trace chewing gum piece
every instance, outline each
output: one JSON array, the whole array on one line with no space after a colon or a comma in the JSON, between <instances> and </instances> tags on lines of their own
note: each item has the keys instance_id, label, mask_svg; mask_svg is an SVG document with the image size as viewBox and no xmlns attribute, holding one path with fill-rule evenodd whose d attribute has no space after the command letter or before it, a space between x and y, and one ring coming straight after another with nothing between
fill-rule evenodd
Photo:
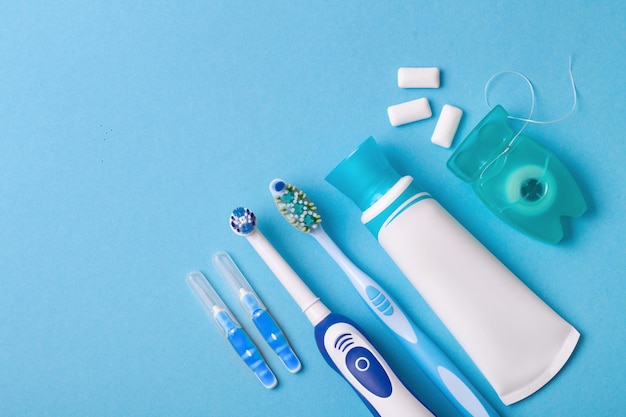
<instances>
[{"instance_id":1,"label":"chewing gum piece","mask_svg":"<svg viewBox=\"0 0 626 417\"><path fill-rule=\"evenodd\" d=\"M462 110L454 106L446 104L443 107L431 138L431 142L444 148L450 148L459 125L463 112Z\"/></svg>"},{"instance_id":2,"label":"chewing gum piece","mask_svg":"<svg viewBox=\"0 0 626 417\"><path fill-rule=\"evenodd\" d=\"M403 88L440 88L440 70L436 67L402 67L398 69L398 87Z\"/></svg>"},{"instance_id":3,"label":"chewing gum piece","mask_svg":"<svg viewBox=\"0 0 626 417\"><path fill-rule=\"evenodd\" d=\"M429 102L427 98L422 98L414 100L387 107L387 111L390 122L392 126L398 126L429 118L432 116L432 113Z\"/></svg>"}]
</instances>

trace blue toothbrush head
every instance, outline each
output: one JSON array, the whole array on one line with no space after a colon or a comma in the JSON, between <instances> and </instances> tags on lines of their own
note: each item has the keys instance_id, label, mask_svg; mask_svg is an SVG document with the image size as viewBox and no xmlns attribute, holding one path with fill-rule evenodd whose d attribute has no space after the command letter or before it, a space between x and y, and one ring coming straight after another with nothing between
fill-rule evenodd
<instances>
[{"instance_id":1,"label":"blue toothbrush head","mask_svg":"<svg viewBox=\"0 0 626 417\"><path fill-rule=\"evenodd\" d=\"M249 208L239 207L234 209L230 216L230 226L233 231L237 234L241 236L245 236L250 234L254 232L256 228L256 216Z\"/></svg>"},{"instance_id":2,"label":"blue toothbrush head","mask_svg":"<svg viewBox=\"0 0 626 417\"><path fill-rule=\"evenodd\" d=\"M300 231L307 233L318 227L322 220L314 203L308 198L304 192L293 185L284 182L283 180L275 179L270 184L270 190L274 198L277 207L283 216L287 220Z\"/></svg>"}]
</instances>

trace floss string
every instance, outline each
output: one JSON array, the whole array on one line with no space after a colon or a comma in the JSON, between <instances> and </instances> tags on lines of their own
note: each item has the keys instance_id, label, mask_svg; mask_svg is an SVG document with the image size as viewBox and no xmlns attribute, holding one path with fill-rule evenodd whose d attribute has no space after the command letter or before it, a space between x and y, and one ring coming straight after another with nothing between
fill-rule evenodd
<instances>
[{"instance_id":1,"label":"floss string","mask_svg":"<svg viewBox=\"0 0 626 417\"><path fill-rule=\"evenodd\" d=\"M549 124L556 123L565 119L573 113L577 106L577 92L572 69L572 59L570 55L569 62L569 75L573 96L573 101L571 109L565 114L555 119L546 121L542 121L531 119L535 106L535 93L534 88L529 78L520 72L511 70L498 72L491 76L484 86L484 96L487 106L491 109L493 109L488 97L488 92L492 82L501 75L508 74L516 75L524 80L528 86L531 96L531 102L528 116L525 118L508 115L508 119L524 122L522 126L511 139L503 151L498 155L483 168L480 177L482 179L486 171L501 157L508 153L516 139L520 136L529 123L536 124Z\"/></svg>"}]
</instances>

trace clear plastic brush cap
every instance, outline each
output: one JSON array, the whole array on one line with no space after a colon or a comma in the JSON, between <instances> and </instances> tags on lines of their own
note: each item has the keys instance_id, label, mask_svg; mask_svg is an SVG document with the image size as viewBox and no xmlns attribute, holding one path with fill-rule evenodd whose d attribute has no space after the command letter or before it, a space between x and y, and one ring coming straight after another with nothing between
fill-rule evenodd
<instances>
[{"instance_id":1,"label":"clear plastic brush cap","mask_svg":"<svg viewBox=\"0 0 626 417\"><path fill-rule=\"evenodd\" d=\"M227 252L221 251L214 254L212 261L214 266L231 289L238 297L241 303L243 295L248 294L253 294L262 309L267 309L260 299ZM242 302L242 305L249 315L251 313Z\"/></svg>"},{"instance_id":2,"label":"clear plastic brush cap","mask_svg":"<svg viewBox=\"0 0 626 417\"><path fill-rule=\"evenodd\" d=\"M216 323L223 334L225 331L221 325L217 321L215 315L220 311L224 311L228 312L232 319L238 324L237 320L236 320L222 300L201 272L197 271L192 271L187 276L187 284L198 299L207 313Z\"/></svg>"}]
</instances>

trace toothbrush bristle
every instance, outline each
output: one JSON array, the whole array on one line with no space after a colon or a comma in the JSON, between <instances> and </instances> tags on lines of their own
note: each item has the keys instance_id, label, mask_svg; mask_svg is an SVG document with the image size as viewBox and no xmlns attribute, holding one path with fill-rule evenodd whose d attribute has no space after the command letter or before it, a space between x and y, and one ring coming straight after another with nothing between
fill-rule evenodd
<instances>
[{"instance_id":1,"label":"toothbrush bristle","mask_svg":"<svg viewBox=\"0 0 626 417\"><path fill-rule=\"evenodd\" d=\"M280 193L274 196L277 207L283 216L295 227L299 230L308 233L313 229L317 228L322 220L320 215L317 211L315 204L307 197L305 193L293 185L281 181L274 183L274 190Z\"/></svg>"},{"instance_id":2,"label":"toothbrush bristle","mask_svg":"<svg viewBox=\"0 0 626 417\"><path fill-rule=\"evenodd\" d=\"M256 226L256 216L250 209L242 207L238 207L231 213L230 218L230 226L233 231L237 234L243 236L247 235L251 233L255 230Z\"/></svg>"}]
</instances>

